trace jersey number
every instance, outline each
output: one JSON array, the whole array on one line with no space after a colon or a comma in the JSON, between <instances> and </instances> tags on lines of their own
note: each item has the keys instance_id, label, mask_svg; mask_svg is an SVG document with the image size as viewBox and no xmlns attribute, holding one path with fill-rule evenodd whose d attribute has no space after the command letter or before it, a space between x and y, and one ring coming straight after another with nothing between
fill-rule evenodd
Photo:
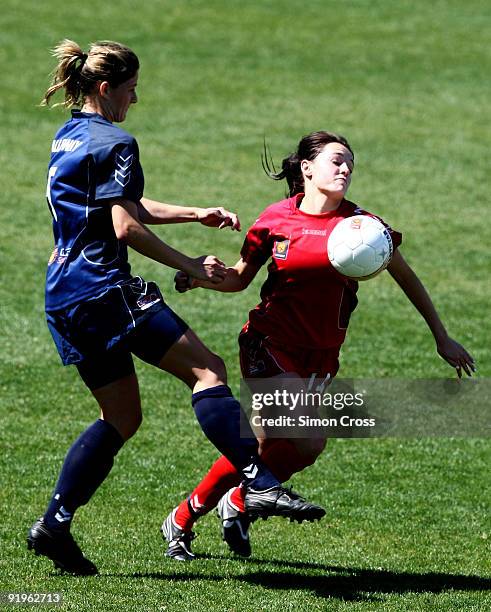
<instances>
[{"instance_id":1,"label":"jersey number","mask_svg":"<svg viewBox=\"0 0 491 612\"><path fill-rule=\"evenodd\" d=\"M49 170L47 181L46 197L50 207L53 216L56 222L57 220L57 215L54 207L52 202L51 193L51 183L54 177L57 170L57 166L52 166Z\"/></svg>"}]
</instances>

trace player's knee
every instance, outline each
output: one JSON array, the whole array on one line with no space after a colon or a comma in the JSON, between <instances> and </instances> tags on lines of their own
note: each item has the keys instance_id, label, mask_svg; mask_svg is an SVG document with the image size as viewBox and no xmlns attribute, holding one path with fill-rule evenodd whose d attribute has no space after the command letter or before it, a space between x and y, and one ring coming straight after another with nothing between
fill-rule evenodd
<instances>
[{"instance_id":1,"label":"player's knee","mask_svg":"<svg viewBox=\"0 0 491 612\"><path fill-rule=\"evenodd\" d=\"M224 362L219 356L215 354L211 354L207 366L203 371L201 381L206 383L212 386L220 384L226 384L227 380L227 376L226 367Z\"/></svg>"},{"instance_id":2,"label":"player's knee","mask_svg":"<svg viewBox=\"0 0 491 612\"><path fill-rule=\"evenodd\" d=\"M129 437L133 436L137 431L141 425L143 420L143 417L141 412L132 417L130 424L129 433Z\"/></svg>"},{"instance_id":3,"label":"player's knee","mask_svg":"<svg viewBox=\"0 0 491 612\"><path fill-rule=\"evenodd\" d=\"M137 431L142 423L143 419L142 412L134 414L128 417L118 424L117 428L120 434L123 438L126 441L134 435Z\"/></svg>"}]
</instances>

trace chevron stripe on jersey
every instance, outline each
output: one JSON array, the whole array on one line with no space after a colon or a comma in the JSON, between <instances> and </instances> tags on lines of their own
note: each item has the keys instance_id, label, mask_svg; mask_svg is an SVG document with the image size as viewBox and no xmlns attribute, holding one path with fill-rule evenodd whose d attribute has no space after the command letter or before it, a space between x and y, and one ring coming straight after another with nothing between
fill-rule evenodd
<instances>
[{"instance_id":1,"label":"chevron stripe on jersey","mask_svg":"<svg viewBox=\"0 0 491 612\"><path fill-rule=\"evenodd\" d=\"M131 176L131 169L132 161L134 156L132 154L125 156L116 153L116 162L115 179L123 188L129 183Z\"/></svg>"}]
</instances>

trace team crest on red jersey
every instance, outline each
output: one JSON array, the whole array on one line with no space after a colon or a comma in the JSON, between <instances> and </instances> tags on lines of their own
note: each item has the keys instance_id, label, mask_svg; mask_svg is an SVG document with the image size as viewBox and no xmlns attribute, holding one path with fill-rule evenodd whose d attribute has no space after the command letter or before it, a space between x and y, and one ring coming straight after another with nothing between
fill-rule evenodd
<instances>
[{"instance_id":1,"label":"team crest on red jersey","mask_svg":"<svg viewBox=\"0 0 491 612\"><path fill-rule=\"evenodd\" d=\"M280 259L286 259L288 254L290 240L284 240L282 241L278 241L274 243L273 253L273 257Z\"/></svg>"}]
</instances>

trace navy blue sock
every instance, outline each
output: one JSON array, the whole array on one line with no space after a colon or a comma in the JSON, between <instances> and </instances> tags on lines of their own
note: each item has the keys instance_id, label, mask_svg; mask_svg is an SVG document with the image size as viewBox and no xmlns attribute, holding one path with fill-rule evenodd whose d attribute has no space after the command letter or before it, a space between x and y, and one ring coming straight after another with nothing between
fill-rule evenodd
<instances>
[{"instance_id":1,"label":"navy blue sock","mask_svg":"<svg viewBox=\"0 0 491 612\"><path fill-rule=\"evenodd\" d=\"M247 419L243 416L240 404L232 395L230 388L225 385L220 385L192 394L192 404L198 421L204 433L220 452L227 457L230 461L243 475L248 485L256 489L265 489L279 485L279 482L260 460L257 453L258 443L248 424Z\"/></svg>"},{"instance_id":2,"label":"navy blue sock","mask_svg":"<svg viewBox=\"0 0 491 612\"><path fill-rule=\"evenodd\" d=\"M112 467L114 458L124 442L120 434L112 425L102 420L98 420L85 430L68 451L51 500L44 516L45 523L51 529L69 529L73 515L78 507L87 503L93 494L108 475Z\"/></svg>"}]
</instances>

